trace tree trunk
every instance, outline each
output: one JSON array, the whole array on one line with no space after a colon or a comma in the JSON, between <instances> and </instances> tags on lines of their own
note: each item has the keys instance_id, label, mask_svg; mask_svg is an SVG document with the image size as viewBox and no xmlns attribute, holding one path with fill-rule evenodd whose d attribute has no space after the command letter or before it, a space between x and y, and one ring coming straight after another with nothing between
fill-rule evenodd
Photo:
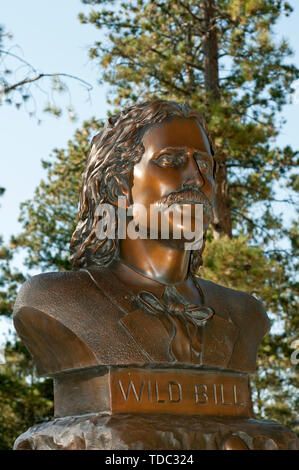
<instances>
[{"instance_id":1,"label":"tree trunk","mask_svg":"<svg viewBox=\"0 0 299 470\"><path fill-rule=\"evenodd\" d=\"M215 17L215 0L202 0L202 12L204 33L203 46L204 59L203 57L204 81L208 107L215 101L221 100L221 93L219 83L218 43L217 32L217 25ZM224 235L232 236L231 229L231 220L229 196L229 187L227 177L226 162L225 155L221 153L221 149L215 153L218 164L218 168L215 177L215 203L213 229L214 238L218 239Z\"/></svg>"}]
</instances>

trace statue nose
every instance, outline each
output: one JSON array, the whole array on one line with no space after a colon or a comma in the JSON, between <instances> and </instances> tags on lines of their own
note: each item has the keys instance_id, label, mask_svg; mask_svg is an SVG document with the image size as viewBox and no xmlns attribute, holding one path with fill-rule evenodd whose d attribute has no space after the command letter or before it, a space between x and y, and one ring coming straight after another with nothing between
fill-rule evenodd
<instances>
[{"instance_id":1,"label":"statue nose","mask_svg":"<svg viewBox=\"0 0 299 470\"><path fill-rule=\"evenodd\" d=\"M196 168L193 168L192 173L187 176L186 177L183 183L183 186L195 186L201 188L204 184L205 182L203 177L196 164Z\"/></svg>"},{"instance_id":2,"label":"statue nose","mask_svg":"<svg viewBox=\"0 0 299 470\"><path fill-rule=\"evenodd\" d=\"M186 168L186 172L184 176L183 185L184 187L189 186L194 186L200 188L205 185L205 179L201 172L197 162L194 157L194 152L190 149L189 155L189 159L188 164Z\"/></svg>"}]
</instances>

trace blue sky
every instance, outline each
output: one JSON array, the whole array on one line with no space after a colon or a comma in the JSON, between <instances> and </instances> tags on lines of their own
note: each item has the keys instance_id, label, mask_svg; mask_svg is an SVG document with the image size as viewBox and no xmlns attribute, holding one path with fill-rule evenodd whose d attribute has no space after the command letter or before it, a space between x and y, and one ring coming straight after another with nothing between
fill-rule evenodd
<instances>
[{"instance_id":1,"label":"blue sky","mask_svg":"<svg viewBox=\"0 0 299 470\"><path fill-rule=\"evenodd\" d=\"M1 199L0 218L0 232L7 240L10 235L19 231L17 220L20 202L31 197L35 188L44 174L40 162L42 158L47 158L53 148L64 147L82 121L93 116L106 117L105 88L97 84L97 71L95 65L90 63L87 52L88 48L96 38L98 34L94 27L80 24L77 18L78 13L87 8L78 0L25 0L14 1L0 3L0 21L14 37L10 44L19 44L23 49L13 49L14 53L22 55L26 60L43 72L48 73L63 72L75 75L92 84L91 103L87 101L88 96L82 86L73 81L68 81L73 105L79 115L78 121L72 124L67 116L57 119L42 113L44 98L41 93L36 96L41 102L38 108L42 123L38 126L35 118L30 119L26 112L7 105L1 106L0 117L0 186L6 187L6 193ZM58 97L58 103L64 102ZM66 96L65 103L69 102Z\"/></svg>"},{"instance_id":2,"label":"blue sky","mask_svg":"<svg viewBox=\"0 0 299 470\"><path fill-rule=\"evenodd\" d=\"M81 25L77 18L79 12L90 10L79 0L12 0L0 3L0 21L14 37L10 44L18 44L23 49L12 49L15 53L20 55L42 72L48 73L63 72L75 75L92 84L91 102L87 102L87 95L83 88L74 82L68 81L71 92L72 102L79 116L78 122L71 123L66 115L59 119L42 114L42 104L38 109L42 123L38 126L35 119L30 119L26 112L4 104L0 108L0 186L6 187L6 192L0 201L0 232L7 241L10 235L20 232L20 226L17 221L20 203L32 197L35 188L44 175L40 160L48 157L53 149L65 147L75 130L85 120L93 116L100 118L106 117L107 108L106 99L107 87L97 85L98 69L88 58L88 47L100 38L100 34L92 25ZM294 148L298 147L299 82L298 85L297 101L285 107L283 114L287 122L278 140L279 145L291 144ZM295 53L293 61L299 68L299 47L298 43L299 5L293 0L291 4L296 7L291 17L282 19L276 29L277 37L283 36L288 39L291 46Z\"/></svg>"}]
</instances>

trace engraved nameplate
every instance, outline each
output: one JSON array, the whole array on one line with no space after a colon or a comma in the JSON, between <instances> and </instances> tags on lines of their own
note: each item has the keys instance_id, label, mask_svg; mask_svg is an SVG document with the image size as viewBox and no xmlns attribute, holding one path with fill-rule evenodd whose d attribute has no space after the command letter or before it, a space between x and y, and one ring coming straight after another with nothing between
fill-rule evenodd
<instances>
[{"instance_id":1,"label":"engraved nameplate","mask_svg":"<svg viewBox=\"0 0 299 470\"><path fill-rule=\"evenodd\" d=\"M224 373L183 370L158 370L136 369L111 369L110 374L110 405L112 413L163 413L197 415L231 416L250 417L251 404L248 379L247 375L235 373Z\"/></svg>"},{"instance_id":2,"label":"engraved nameplate","mask_svg":"<svg viewBox=\"0 0 299 470\"><path fill-rule=\"evenodd\" d=\"M252 417L252 410L249 386L249 380L247 374L224 371L189 369L156 369L134 368L111 368L103 371L95 367L74 372L58 374L54 377L55 403L55 417L74 415L97 412L114 413L140 413L194 415L226 416L237 417Z\"/></svg>"}]
</instances>

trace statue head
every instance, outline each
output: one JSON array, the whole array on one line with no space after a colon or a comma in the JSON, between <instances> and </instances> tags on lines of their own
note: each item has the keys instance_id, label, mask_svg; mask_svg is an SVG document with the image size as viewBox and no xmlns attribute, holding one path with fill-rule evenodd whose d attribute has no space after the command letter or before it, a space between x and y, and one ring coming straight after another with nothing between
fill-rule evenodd
<instances>
[{"instance_id":1,"label":"statue head","mask_svg":"<svg viewBox=\"0 0 299 470\"><path fill-rule=\"evenodd\" d=\"M200 113L191 109L187 103L181 104L169 101L159 100L135 105L109 118L101 132L93 138L87 166L83 176L79 207L79 220L71 241L70 247L72 264L75 269L86 267L106 267L119 256L119 240L108 238L100 239L97 235L97 226L99 219L97 208L103 204L112 204L117 209L119 197L126 198L128 206L136 201L151 201L159 196L162 203L173 203L174 199L181 200L189 194L204 205L204 209L208 214L207 219L211 218L212 199L211 194L215 169L214 151L204 119ZM190 173L179 182L174 171L168 170L174 167L183 176L178 163L185 164L188 157L188 148L196 149L190 158L196 166L196 154L202 166L206 165L209 175L207 180L208 193L201 192L199 179L204 172L200 167L199 175L190 177ZM163 173L153 173L150 181L147 165L149 157L157 168L167 168L168 181L163 181ZM201 264L202 249L192 251L191 256L190 270L195 273ZM170 157L164 147L173 148L174 157ZM171 177L175 185L168 183ZM136 176L142 174L141 179ZM154 186L157 190L155 196Z\"/></svg>"}]
</instances>

